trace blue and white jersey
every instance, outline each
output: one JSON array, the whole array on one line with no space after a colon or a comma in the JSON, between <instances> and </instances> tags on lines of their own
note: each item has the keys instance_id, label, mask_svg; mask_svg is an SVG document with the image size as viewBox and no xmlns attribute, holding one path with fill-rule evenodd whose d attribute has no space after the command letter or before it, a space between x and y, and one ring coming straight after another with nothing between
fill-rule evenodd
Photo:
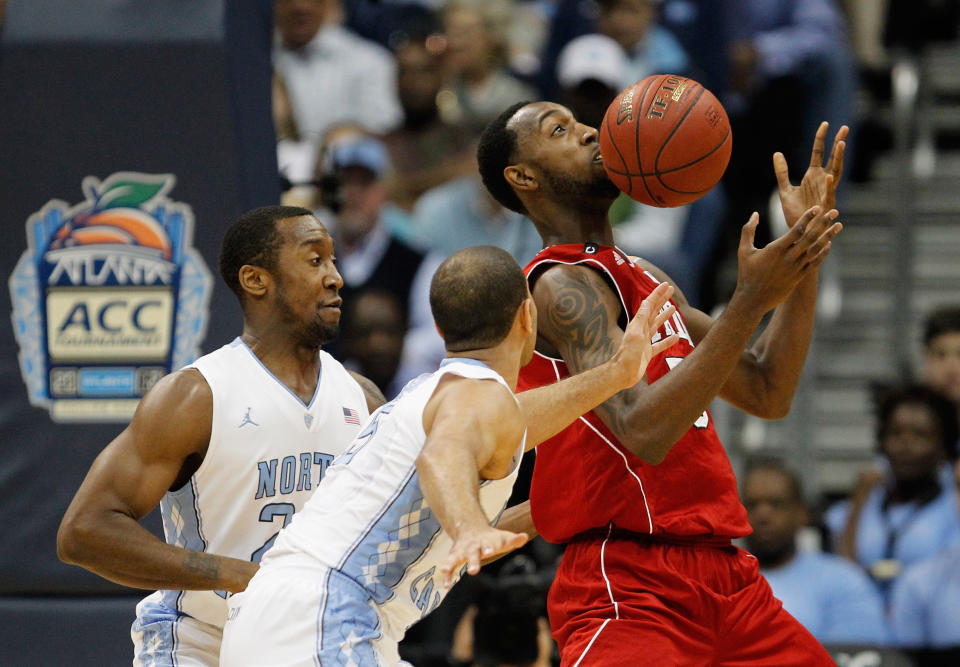
<instances>
[{"instance_id":1,"label":"blue and white jersey","mask_svg":"<svg viewBox=\"0 0 960 667\"><path fill-rule=\"evenodd\" d=\"M280 530L313 494L334 458L343 452L369 416L363 389L331 355L320 351L321 369L313 399L307 405L264 366L249 347L238 338L231 343L197 360L191 367L200 371L213 393L212 433L203 462L185 486L164 496L160 504L166 542L182 547L256 562L272 544ZM227 619L226 591L161 591L163 605L221 629Z\"/></svg>"},{"instance_id":2,"label":"blue and white jersey","mask_svg":"<svg viewBox=\"0 0 960 667\"><path fill-rule=\"evenodd\" d=\"M334 461L321 488L281 534L261 565L261 575L286 567L315 568L319 576L328 569L336 570L360 584L379 617L384 635L399 642L406 629L439 605L447 591L443 588L439 568L448 555L452 542L424 498L415 464L426 440L422 415L441 378L449 374L478 379L491 379L509 388L501 376L477 360L448 357L435 373L422 375L408 383L397 398L378 409L347 451ZM518 443L509 474L502 479L481 481L478 499L488 519L495 521L508 502L524 449L525 434Z\"/></svg>"}]
</instances>

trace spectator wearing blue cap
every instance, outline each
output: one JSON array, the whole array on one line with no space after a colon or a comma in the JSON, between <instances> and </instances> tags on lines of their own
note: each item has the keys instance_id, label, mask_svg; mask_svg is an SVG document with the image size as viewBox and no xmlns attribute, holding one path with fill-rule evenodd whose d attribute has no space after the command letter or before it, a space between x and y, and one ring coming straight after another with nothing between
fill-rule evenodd
<instances>
[{"instance_id":1,"label":"spectator wearing blue cap","mask_svg":"<svg viewBox=\"0 0 960 667\"><path fill-rule=\"evenodd\" d=\"M347 129L330 138L322 161L323 171L322 187L326 212L318 212L318 217L326 222L335 240L339 270L345 283L341 291L345 304L367 290L376 289L392 294L400 304L407 330L401 362L402 383L442 360L444 352L443 344L434 327L429 305L429 285L434 271L442 260L438 255L421 250L404 239L411 224L408 214L390 201L387 181L390 170L389 156L383 143L369 134ZM341 350L339 344L333 354Z\"/></svg>"}]
</instances>

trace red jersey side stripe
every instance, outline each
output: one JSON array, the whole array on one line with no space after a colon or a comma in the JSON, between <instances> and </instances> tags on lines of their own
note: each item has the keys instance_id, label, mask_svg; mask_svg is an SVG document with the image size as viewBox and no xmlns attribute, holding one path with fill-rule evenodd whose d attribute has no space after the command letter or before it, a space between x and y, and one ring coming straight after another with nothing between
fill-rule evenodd
<instances>
[{"instance_id":1,"label":"red jersey side stripe","mask_svg":"<svg viewBox=\"0 0 960 667\"><path fill-rule=\"evenodd\" d=\"M585 418L582 416L578 418L585 424L614 451L620 456L623 461L626 471L635 479L639 486L642 495L650 534L653 534L652 519L642 482L636 473L630 467L627 459L623 452L618 448Z\"/></svg>"}]
</instances>

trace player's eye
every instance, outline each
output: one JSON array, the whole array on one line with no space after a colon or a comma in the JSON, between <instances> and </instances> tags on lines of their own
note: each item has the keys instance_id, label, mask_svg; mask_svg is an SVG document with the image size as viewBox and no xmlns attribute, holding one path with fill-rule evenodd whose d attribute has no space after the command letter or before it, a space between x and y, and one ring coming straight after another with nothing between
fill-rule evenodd
<instances>
[{"instance_id":1,"label":"player's eye","mask_svg":"<svg viewBox=\"0 0 960 667\"><path fill-rule=\"evenodd\" d=\"M561 125L556 125L551 134L554 136L564 131L566 129Z\"/></svg>"}]
</instances>

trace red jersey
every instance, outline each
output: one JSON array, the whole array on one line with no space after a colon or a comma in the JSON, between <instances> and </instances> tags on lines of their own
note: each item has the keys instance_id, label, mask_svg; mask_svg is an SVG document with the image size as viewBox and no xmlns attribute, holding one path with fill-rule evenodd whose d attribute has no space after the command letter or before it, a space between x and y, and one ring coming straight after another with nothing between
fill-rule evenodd
<instances>
[{"instance_id":1,"label":"red jersey","mask_svg":"<svg viewBox=\"0 0 960 667\"><path fill-rule=\"evenodd\" d=\"M750 533L746 512L739 500L735 475L712 423L712 418L706 410L680 439L658 466L647 464L627 450L593 411L582 416L565 430L538 446L531 490L531 512L539 533L552 542L566 542L580 533L613 523L616 527L639 533L686 537L697 536L738 538ZM615 288L625 311L632 318L645 298L660 284L654 276L629 261L624 253L616 248L589 243L552 246L541 251L524 270L532 289L537 276L551 264L582 264L601 272ZM649 362L646 375L648 384L657 381L694 349L692 341L679 311L658 332L659 337L678 333L682 339ZM517 391L548 385L570 375L563 360L537 353L529 364L521 370Z\"/></svg>"}]
</instances>

